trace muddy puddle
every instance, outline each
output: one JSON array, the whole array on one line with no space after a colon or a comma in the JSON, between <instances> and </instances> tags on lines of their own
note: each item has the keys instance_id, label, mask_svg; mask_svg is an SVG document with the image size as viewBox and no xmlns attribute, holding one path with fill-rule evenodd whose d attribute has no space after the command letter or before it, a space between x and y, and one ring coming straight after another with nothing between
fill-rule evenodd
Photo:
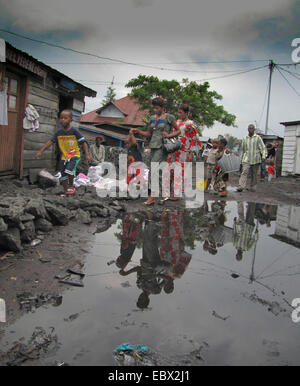
<instances>
[{"instance_id":1,"label":"muddy puddle","mask_svg":"<svg viewBox=\"0 0 300 386\"><path fill-rule=\"evenodd\" d=\"M300 324L292 321L292 300L300 297L299 277L300 273L300 207L279 206L242 202L210 201L197 210L177 209L148 210L126 214L108 229L96 234L92 252L87 258L82 269L85 275L82 280L84 287L72 287L62 293L62 301L54 304L51 299L38 307L28 307L20 319L6 327L0 343L0 352L6 353L18 342L25 346L14 348L28 355L21 364L55 365L62 362L72 365L116 365L112 353L114 349L124 342L147 345L166 360L160 364L237 365L298 365L300 352ZM37 349L28 347L35 342L37 334L43 334L39 341L42 346ZM46 337L55 343L48 349ZM20 355L12 352L9 356L12 360Z\"/></svg>"}]
</instances>

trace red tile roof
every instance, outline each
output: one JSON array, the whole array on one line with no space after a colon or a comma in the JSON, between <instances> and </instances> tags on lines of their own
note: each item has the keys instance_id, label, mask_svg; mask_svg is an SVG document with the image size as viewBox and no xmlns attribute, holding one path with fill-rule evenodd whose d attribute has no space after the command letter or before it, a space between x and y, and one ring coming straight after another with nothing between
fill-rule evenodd
<instances>
[{"instance_id":1,"label":"red tile roof","mask_svg":"<svg viewBox=\"0 0 300 386\"><path fill-rule=\"evenodd\" d=\"M100 117L97 112L98 112L102 109L97 109L88 113L82 115L79 122L94 123L103 123L107 122L111 123L112 122L119 123L125 125L129 125L144 126L145 124L143 120L143 117L148 114L147 110L138 111L140 105L134 102L134 100L128 96L120 99L113 102L112 103L115 107L121 111L125 116L125 117L121 119L117 118L109 117Z\"/></svg>"}]
</instances>

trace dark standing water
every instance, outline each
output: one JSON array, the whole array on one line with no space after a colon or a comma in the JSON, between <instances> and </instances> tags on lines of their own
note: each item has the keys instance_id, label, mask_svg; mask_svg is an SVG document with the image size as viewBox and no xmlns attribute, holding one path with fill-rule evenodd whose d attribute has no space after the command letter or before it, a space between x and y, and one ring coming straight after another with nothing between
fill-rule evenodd
<instances>
[{"instance_id":1,"label":"dark standing water","mask_svg":"<svg viewBox=\"0 0 300 386\"><path fill-rule=\"evenodd\" d=\"M202 347L200 365L298 365L300 352L300 323L294 323L291 318L292 309L290 305L294 298L300 298L299 276L300 272L300 209L287 206L278 207L262 204L212 201L199 210L182 210L148 211L127 215L105 232L96 234L93 253L86 259L84 287L65 291L62 304L58 307L39 308L35 313L28 313L8 328L0 344L0 351L7 351L13 342L23 337L27 340L37 325L47 329L53 325L61 345L56 353L41 360L38 364L52 364L63 361L73 365L115 365L112 352L120 343L127 342L145 344L167 357L175 354L184 355ZM73 321L65 321L71 314L79 314ZM118 266L106 263L117 259Z\"/></svg>"}]
</instances>

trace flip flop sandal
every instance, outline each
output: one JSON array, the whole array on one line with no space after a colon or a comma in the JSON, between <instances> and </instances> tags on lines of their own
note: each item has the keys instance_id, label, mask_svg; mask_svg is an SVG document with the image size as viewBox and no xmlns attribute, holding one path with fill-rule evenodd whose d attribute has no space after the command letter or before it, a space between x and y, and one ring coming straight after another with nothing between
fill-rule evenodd
<instances>
[{"instance_id":1,"label":"flip flop sandal","mask_svg":"<svg viewBox=\"0 0 300 386\"><path fill-rule=\"evenodd\" d=\"M164 197L166 198L162 198L159 202L160 205L163 205L165 201L166 202L168 199L169 201L169 197Z\"/></svg>"},{"instance_id":2,"label":"flip flop sandal","mask_svg":"<svg viewBox=\"0 0 300 386\"><path fill-rule=\"evenodd\" d=\"M76 191L76 189L75 188L71 188L67 190L67 195L73 195Z\"/></svg>"},{"instance_id":3,"label":"flip flop sandal","mask_svg":"<svg viewBox=\"0 0 300 386\"><path fill-rule=\"evenodd\" d=\"M146 206L154 205L155 201L147 201L142 204Z\"/></svg>"}]
</instances>

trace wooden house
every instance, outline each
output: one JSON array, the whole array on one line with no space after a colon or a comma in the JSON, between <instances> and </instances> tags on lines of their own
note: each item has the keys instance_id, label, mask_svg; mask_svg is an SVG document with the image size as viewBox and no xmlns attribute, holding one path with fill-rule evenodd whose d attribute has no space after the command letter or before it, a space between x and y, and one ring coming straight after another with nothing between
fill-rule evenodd
<instances>
[{"instance_id":1,"label":"wooden house","mask_svg":"<svg viewBox=\"0 0 300 386\"><path fill-rule=\"evenodd\" d=\"M285 126L284 142L283 147L282 174L284 176L297 174L300 175L300 121L292 121L288 122L281 122L281 124Z\"/></svg>"},{"instance_id":2,"label":"wooden house","mask_svg":"<svg viewBox=\"0 0 300 386\"><path fill-rule=\"evenodd\" d=\"M79 126L80 117L85 108L84 97L96 97L96 91L86 87L58 71L52 68L6 42L5 62L1 63L0 80L6 85L7 95L7 105L8 125L0 125L0 176L15 175L21 178L27 175L32 171L36 171L43 168L54 169L56 160L54 147L45 151L42 158L38 160L34 158L36 153L46 141L50 139L57 128L58 112L64 109L69 109L73 111L74 127ZM28 103L33 105L39 113L39 127L37 131L31 132L23 129L23 121L25 109Z\"/></svg>"}]
</instances>

